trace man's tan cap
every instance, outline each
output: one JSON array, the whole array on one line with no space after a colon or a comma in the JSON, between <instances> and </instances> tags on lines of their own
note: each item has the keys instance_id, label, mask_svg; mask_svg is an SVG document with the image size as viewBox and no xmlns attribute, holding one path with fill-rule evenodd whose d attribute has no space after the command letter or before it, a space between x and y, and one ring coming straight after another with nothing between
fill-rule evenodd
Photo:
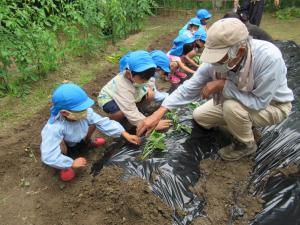
<instances>
[{"instance_id":1,"label":"man's tan cap","mask_svg":"<svg viewBox=\"0 0 300 225\"><path fill-rule=\"evenodd\" d=\"M208 29L207 38L205 45L205 48L201 56L201 61L208 63L215 63L221 60L227 53L230 47L234 45L243 40L247 39L249 33L246 26L239 19L233 18L226 18L217 21Z\"/></svg>"}]
</instances>

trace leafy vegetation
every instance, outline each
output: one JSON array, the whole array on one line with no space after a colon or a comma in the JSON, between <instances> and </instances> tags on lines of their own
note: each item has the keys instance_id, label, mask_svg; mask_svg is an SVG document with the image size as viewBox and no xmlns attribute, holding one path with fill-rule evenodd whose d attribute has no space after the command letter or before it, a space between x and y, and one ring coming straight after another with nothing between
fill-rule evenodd
<instances>
[{"instance_id":1,"label":"leafy vegetation","mask_svg":"<svg viewBox=\"0 0 300 225\"><path fill-rule=\"evenodd\" d=\"M158 132L154 130L149 136L147 139L145 146L140 158L143 160L144 160L148 157L156 150L157 151L164 152L168 151L166 150L165 139L166 135L163 133Z\"/></svg>"},{"instance_id":2,"label":"leafy vegetation","mask_svg":"<svg viewBox=\"0 0 300 225\"><path fill-rule=\"evenodd\" d=\"M108 56L105 57L106 61L110 62L111 63L118 64L119 62L119 61L123 55L124 54L118 53L113 53L112 55Z\"/></svg>"},{"instance_id":3,"label":"leafy vegetation","mask_svg":"<svg viewBox=\"0 0 300 225\"><path fill-rule=\"evenodd\" d=\"M191 134L192 130L193 129L189 126L185 125L181 123L180 122L178 117L176 113L176 111L171 111L167 113L166 116L167 119L172 120L172 123L174 128L174 132L185 132L189 134Z\"/></svg>"},{"instance_id":4,"label":"leafy vegetation","mask_svg":"<svg viewBox=\"0 0 300 225\"><path fill-rule=\"evenodd\" d=\"M192 110L193 110L200 106L201 104L198 102L192 102L188 104L187 107Z\"/></svg>"},{"instance_id":5,"label":"leafy vegetation","mask_svg":"<svg viewBox=\"0 0 300 225\"><path fill-rule=\"evenodd\" d=\"M154 0L141 0L137 1L133 0L124 1L120 0L77 0L73 1L57 0L1 0L0 6L0 97L8 95L21 96L29 92L29 83L46 77L50 72L59 68L67 57L80 56L89 56L94 54L102 48L104 48L107 41L113 42L141 29L142 23L145 16L151 14L151 9L156 5Z\"/></svg>"},{"instance_id":6,"label":"leafy vegetation","mask_svg":"<svg viewBox=\"0 0 300 225\"><path fill-rule=\"evenodd\" d=\"M289 7L289 8L282 9L276 12L275 15L277 18L282 19L283 19L300 18L300 8L293 7Z\"/></svg>"}]
</instances>

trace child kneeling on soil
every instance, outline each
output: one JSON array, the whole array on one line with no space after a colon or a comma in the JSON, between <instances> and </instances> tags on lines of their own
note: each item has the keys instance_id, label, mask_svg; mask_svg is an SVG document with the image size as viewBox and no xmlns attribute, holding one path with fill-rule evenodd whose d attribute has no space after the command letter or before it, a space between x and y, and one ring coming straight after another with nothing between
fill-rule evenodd
<instances>
[{"instance_id":1,"label":"child kneeling on soil","mask_svg":"<svg viewBox=\"0 0 300 225\"><path fill-rule=\"evenodd\" d=\"M193 44L195 40L194 37L191 38L185 35L180 35L173 41L174 45L173 46L167 54L171 62L170 64L171 70L169 77L170 82L175 84L180 83L181 79L185 79L187 76L186 72L187 73L192 74L196 71L192 69L187 66L182 59L183 58L190 52L194 49ZM183 72L180 71L182 70Z\"/></svg>"},{"instance_id":2,"label":"child kneeling on soil","mask_svg":"<svg viewBox=\"0 0 300 225\"><path fill-rule=\"evenodd\" d=\"M92 147L97 147L104 144L106 140L102 139L92 142L91 137L96 128L105 134L109 136L117 137L122 136L132 143L136 144L140 144L140 138L134 135L128 134L118 122L110 120L95 113L91 107L94 103L94 101L88 97L84 90L72 83L67 83L61 85L55 89L52 95L52 99L51 116L41 133L42 137L41 150L41 158L44 163L50 166L61 170L60 173L61 179L65 181L71 180L75 175L74 169L85 167L87 162L85 158L81 157L74 159L74 160L66 155L68 152L78 148L78 146L87 148Z\"/></svg>"},{"instance_id":3,"label":"child kneeling on soil","mask_svg":"<svg viewBox=\"0 0 300 225\"><path fill-rule=\"evenodd\" d=\"M99 94L98 99L99 106L107 113L108 113L110 118L119 121L121 121L126 118L131 125L138 126L136 125L146 117L138 110L138 105L144 97L149 103L153 100L155 95L153 90L148 84L149 79L155 75L156 65L147 51L139 51L131 52L123 57L120 63L120 68L121 72L117 75L103 87ZM157 129L164 129L170 126L170 120L162 120L157 127ZM125 62L126 68L123 67L123 62Z\"/></svg>"},{"instance_id":4,"label":"child kneeling on soil","mask_svg":"<svg viewBox=\"0 0 300 225\"><path fill-rule=\"evenodd\" d=\"M188 44L191 45L189 48L193 48L193 50L189 52L189 53L185 55L184 60L188 64L189 64L194 67L197 68L200 66L200 56L201 50L204 46L207 38L207 34L205 30L201 28L199 30L198 29L194 35L195 42Z\"/></svg>"},{"instance_id":5,"label":"child kneeling on soil","mask_svg":"<svg viewBox=\"0 0 300 225\"><path fill-rule=\"evenodd\" d=\"M153 61L156 64L156 68L154 76L150 78L146 85L154 91L154 100L157 102L162 102L169 94L166 92L162 92L157 90L156 83L156 78L160 78L165 81L167 76L170 72L170 62L168 57L163 51L159 50L154 50L149 53ZM133 52L129 52L123 56L120 60L119 65L120 73L123 74L127 67L128 63L128 59L130 55Z\"/></svg>"}]
</instances>

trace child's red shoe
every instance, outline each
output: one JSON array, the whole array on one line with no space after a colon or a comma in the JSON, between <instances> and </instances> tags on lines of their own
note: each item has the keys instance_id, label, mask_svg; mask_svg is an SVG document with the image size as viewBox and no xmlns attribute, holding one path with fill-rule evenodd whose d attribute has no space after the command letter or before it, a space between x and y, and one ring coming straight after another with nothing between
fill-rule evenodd
<instances>
[{"instance_id":1,"label":"child's red shoe","mask_svg":"<svg viewBox=\"0 0 300 225\"><path fill-rule=\"evenodd\" d=\"M176 84L180 83L180 79L174 75L170 75L169 80L171 83Z\"/></svg>"},{"instance_id":2,"label":"child's red shoe","mask_svg":"<svg viewBox=\"0 0 300 225\"><path fill-rule=\"evenodd\" d=\"M62 181L68 181L72 180L75 176L75 173L73 169L71 168L67 168L69 169L64 169L60 171L60 177Z\"/></svg>"},{"instance_id":3,"label":"child's red shoe","mask_svg":"<svg viewBox=\"0 0 300 225\"><path fill-rule=\"evenodd\" d=\"M105 145L106 141L104 138L97 138L92 142L92 146L95 147L99 147L103 145Z\"/></svg>"},{"instance_id":4,"label":"child's red shoe","mask_svg":"<svg viewBox=\"0 0 300 225\"><path fill-rule=\"evenodd\" d=\"M176 76L182 79L186 78L187 76L188 75L184 73L179 71L176 71L175 74Z\"/></svg>"}]
</instances>

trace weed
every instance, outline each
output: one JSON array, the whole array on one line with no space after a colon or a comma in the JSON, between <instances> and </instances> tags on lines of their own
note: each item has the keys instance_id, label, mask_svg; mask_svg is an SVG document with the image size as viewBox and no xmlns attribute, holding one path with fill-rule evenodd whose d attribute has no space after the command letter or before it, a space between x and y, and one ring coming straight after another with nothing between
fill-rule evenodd
<instances>
[{"instance_id":1,"label":"weed","mask_svg":"<svg viewBox=\"0 0 300 225\"><path fill-rule=\"evenodd\" d=\"M24 178L23 177L20 181L20 185L19 183L20 187L26 188L24 187L29 187L30 186L30 182L28 181Z\"/></svg>"}]
</instances>

